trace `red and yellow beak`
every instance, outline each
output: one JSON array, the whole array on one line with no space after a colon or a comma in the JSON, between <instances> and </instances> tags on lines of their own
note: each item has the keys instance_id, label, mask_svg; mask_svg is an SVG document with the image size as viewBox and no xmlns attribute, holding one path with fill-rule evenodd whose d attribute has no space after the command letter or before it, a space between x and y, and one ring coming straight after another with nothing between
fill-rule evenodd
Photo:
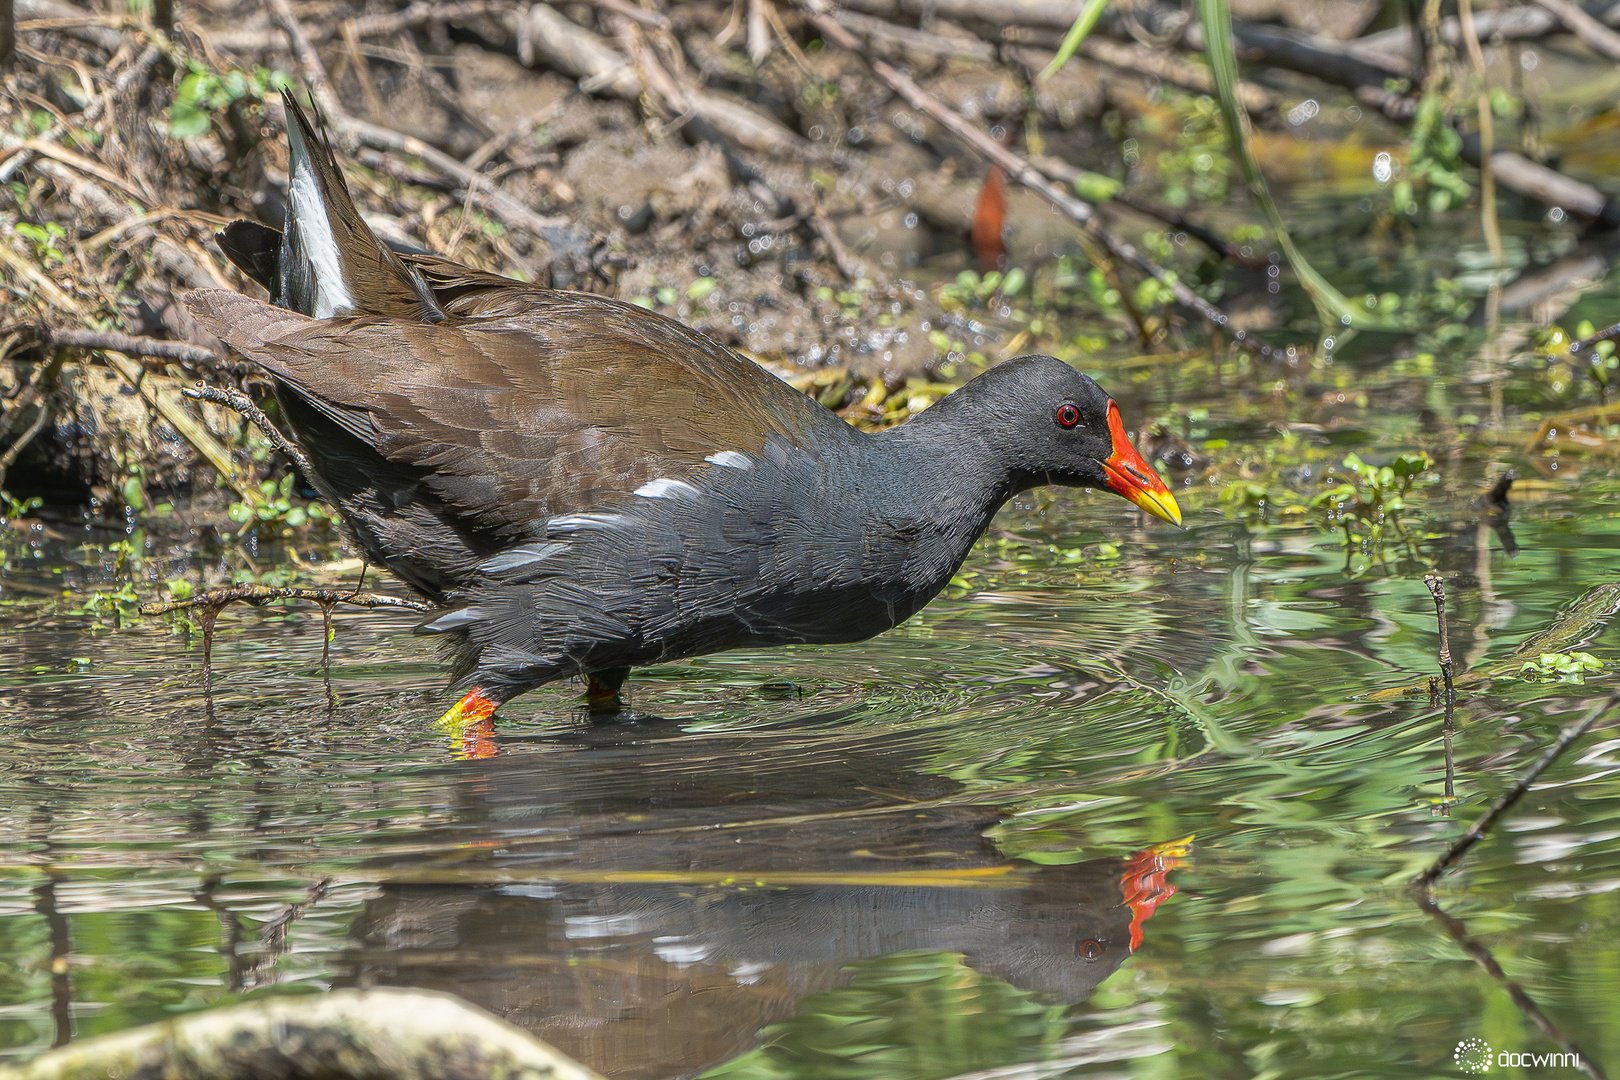
<instances>
[{"instance_id":1,"label":"red and yellow beak","mask_svg":"<svg viewBox=\"0 0 1620 1080\"><path fill-rule=\"evenodd\" d=\"M1113 450L1112 455L1101 463L1108 477L1108 485L1111 490L1142 508L1146 512L1178 526L1182 524L1182 515L1176 502L1166 485L1141 456L1129 440L1117 405L1110 400L1107 415Z\"/></svg>"}]
</instances>

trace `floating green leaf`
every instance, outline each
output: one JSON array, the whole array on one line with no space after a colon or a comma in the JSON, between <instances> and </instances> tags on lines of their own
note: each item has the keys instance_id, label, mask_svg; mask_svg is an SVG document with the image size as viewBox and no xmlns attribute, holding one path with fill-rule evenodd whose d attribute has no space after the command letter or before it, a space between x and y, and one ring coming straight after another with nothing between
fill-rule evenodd
<instances>
[{"instance_id":1,"label":"floating green leaf","mask_svg":"<svg viewBox=\"0 0 1620 1080\"><path fill-rule=\"evenodd\" d=\"M1569 652L1565 653L1542 653L1534 660L1524 663L1520 670L1520 678L1529 681L1553 681L1584 684L1586 674L1598 672L1605 668L1602 661L1586 652Z\"/></svg>"}]
</instances>

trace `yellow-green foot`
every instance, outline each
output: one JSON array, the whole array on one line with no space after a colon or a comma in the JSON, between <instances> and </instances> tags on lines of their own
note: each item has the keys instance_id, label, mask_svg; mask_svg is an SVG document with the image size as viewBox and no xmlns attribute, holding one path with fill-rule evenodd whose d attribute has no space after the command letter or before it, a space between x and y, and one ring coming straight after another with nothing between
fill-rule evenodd
<instances>
[{"instance_id":1,"label":"yellow-green foot","mask_svg":"<svg viewBox=\"0 0 1620 1080\"><path fill-rule=\"evenodd\" d=\"M492 717L499 704L485 695L481 688L475 688L466 694L439 719L439 726L449 730L456 741L457 756L467 759L479 759L493 757L498 751Z\"/></svg>"}]
</instances>

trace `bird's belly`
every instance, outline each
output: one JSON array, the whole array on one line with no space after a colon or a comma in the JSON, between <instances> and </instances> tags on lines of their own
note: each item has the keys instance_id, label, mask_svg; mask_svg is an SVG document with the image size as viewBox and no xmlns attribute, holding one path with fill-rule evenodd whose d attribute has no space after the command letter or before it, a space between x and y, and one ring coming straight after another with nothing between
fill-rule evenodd
<instances>
[{"instance_id":1,"label":"bird's belly","mask_svg":"<svg viewBox=\"0 0 1620 1080\"><path fill-rule=\"evenodd\" d=\"M857 516L852 523L830 510L814 518L780 516L774 522L764 543L758 539L762 530L739 530L747 541L712 545L666 533L671 541L657 562L662 571L655 584L645 572L624 575L643 587L631 605L642 617L634 620L645 643L667 659L740 647L857 642L887 631L916 613L939 592L960 560L955 552L937 554L921 531L874 525L869 517Z\"/></svg>"},{"instance_id":2,"label":"bird's belly","mask_svg":"<svg viewBox=\"0 0 1620 1080\"><path fill-rule=\"evenodd\" d=\"M930 600L932 595L867 583L833 586L806 593L768 595L748 605L744 613L761 635L761 644L810 643L841 643L861 641L892 628L912 615Z\"/></svg>"},{"instance_id":3,"label":"bird's belly","mask_svg":"<svg viewBox=\"0 0 1620 1080\"><path fill-rule=\"evenodd\" d=\"M861 582L798 590L749 590L745 588L706 603L674 603L675 618L641 625L644 656L631 664L658 662L738 648L777 646L787 644L832 644L862 641L894 627L921 608L932 596Z\"/></svg>"}]
</instances>

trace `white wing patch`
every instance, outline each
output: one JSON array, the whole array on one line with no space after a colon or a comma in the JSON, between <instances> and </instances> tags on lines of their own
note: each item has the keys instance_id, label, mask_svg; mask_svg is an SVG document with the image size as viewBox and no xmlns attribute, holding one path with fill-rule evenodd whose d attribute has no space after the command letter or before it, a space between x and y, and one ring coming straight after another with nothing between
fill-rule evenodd
<instances>
[{"instance_id":1,"label":"white wing patch","mask_svg":"<svg viewBox=\"0 0 1620 1080\"><path fill-rule=\"evenodd\" d=\"M496 573L514 570L532 564L541 562L566 548L567 544L554 542L535 545L521 545L498 554L480 564L478 568L487 573Z\"/></svg>"},{"instance_id":2,"label":"white wing patch","mask_svg":"<svg viewBox=\"0 0 1620 1080\"><path fill-rule=\"evenodd\" d=\"M634 495L646 498L659 498L692 497L700 494L696 488L683 481L666 478L659 478L648 482L634 491Z\"/></svg>"},{"instance_id":3,"label":"white wing patch","mask_svg":"<svg viewBox=\"0 0 1620 1080\"><path fill-rule=\"evenodd\" d=\"M563 516L550 519L547 525L548 535L568 535L585 529L622 527L627 520L623 515L615 513L591 513L590 512Z\"/></svg>"},{"instance_id":4,"label":"white wing patch","mask_svg":"<svg viewBox=\"0 0 1620 1080\"><path fill-rule=\"evenodd\" d=\"M730 450L722 450L714 453L705 458L706 462L726 467L743 470L753 469L753 463L746 455Z\"/></svg>"}]
</instances>

